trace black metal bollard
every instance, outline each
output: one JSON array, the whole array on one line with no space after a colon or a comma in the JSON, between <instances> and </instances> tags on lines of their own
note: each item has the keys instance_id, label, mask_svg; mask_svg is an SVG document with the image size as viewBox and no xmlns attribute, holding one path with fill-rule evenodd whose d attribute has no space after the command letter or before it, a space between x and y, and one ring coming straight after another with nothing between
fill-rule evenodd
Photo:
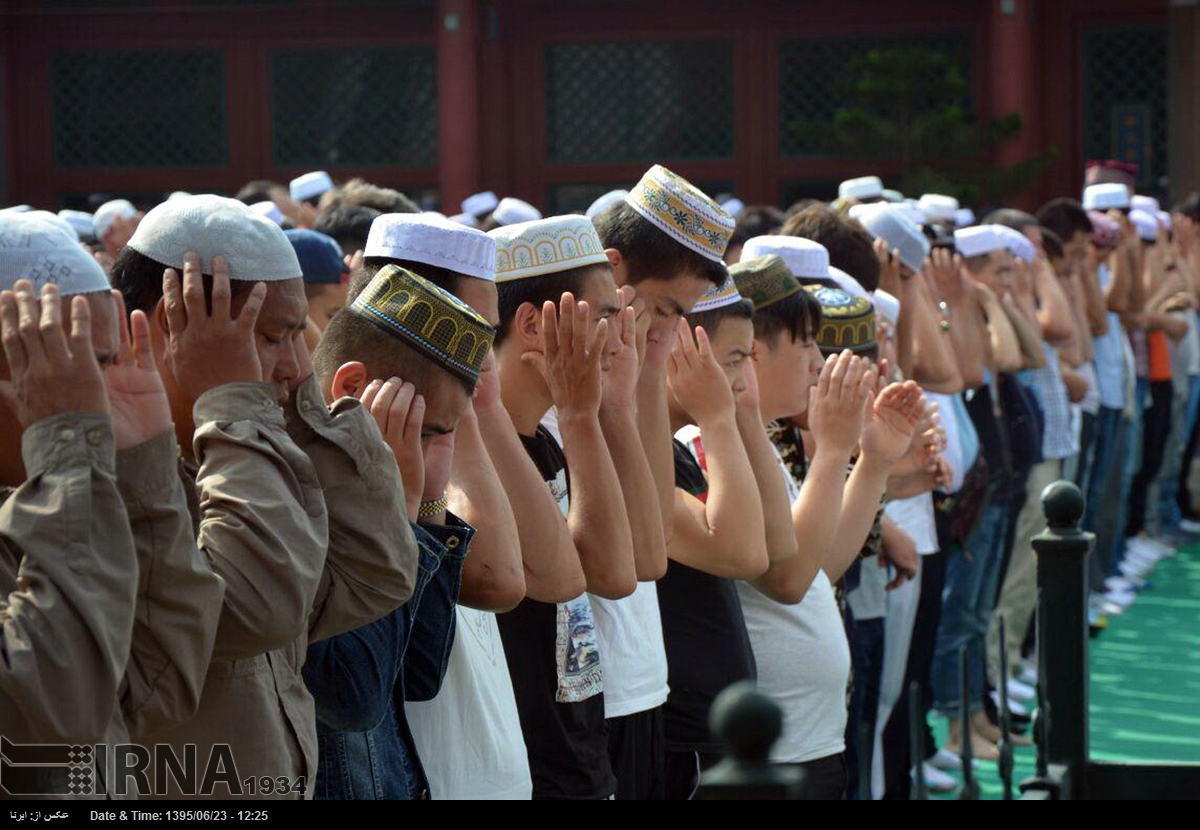
<instances>
[{"instance_id":1,"label":"black metal bollard","mask_svg":"<svg viewBox=\"0 0 1200 830\"><path fill-rule=\"evenodd\" d=\"M958 795L958 800L979 800L980 796L979 784L974 775L974 767L973 750L971 744L970 703L968 688L968 678L969 666L967 645L962 645L959 650L960 709L962 742L960 748L960 755L962 775L962 783Z\"/></svg>"},{"instance_id":2,"label":"black metal bollard","mask_svg":"<svg viewBox=\"0 0 1200 830\"><path fill-rule=\"evenodd\" d=\"M769 763L770 749L782 731L782 712L776 703L758 690L752 681L742 681L728 687L717 696L710 711L710 727L713 734L727 749L728 757L703 774L696 798L702 800L799 800L803 795L804 776L800 769Z\"/></svg>"},{"instance_id":3,"label":"black metal bollard","mask_svg":"<svg viewBox=\"0 0 1200 830\"><path fill-rule=\"evenodd\" d=\"M922 766L926 758L925 747L926 728L921 683L915 680L910 683L908 703L909 709L910 758L913 780L910 796L910 800L928 800Z\"/></svg>"},{"instance_id":4,"label":"black metal bollard","mask_svg":"<svg viewBox=\"0 0 1200 830\"><path fill-rule=\"evenodd\" d=\"M1011 735L1011 716L1007 690L1008 668L1006 641L1006 623L1004 615L1001 613L997 615L1000 647L999 654L999 669L1000 673L999 690L998 724L1001 734L997 747L999 753L998 770L1003 790L1003 800L1012 800L1013 750Z\"/></svg>"},{"instance_id":5,"label":"black metal bollard","mask_svg":"<svg viewBox=\"0 0 1200 830\"><path fill-rule=\"evenodd\" d=\"M1081 491L1072 482L1058 481L1048 486L1042 493L1042 504L1049 526L1031 541L1038 557L1038 624L1040 735L1039 755L1043 755L1047 765L1064 765L1075 797L1087 797L1082 790L1088 756L1088 643L1086 566L1095 536L1078 528L1085 504Z\"/></svg>"}]
</instances>

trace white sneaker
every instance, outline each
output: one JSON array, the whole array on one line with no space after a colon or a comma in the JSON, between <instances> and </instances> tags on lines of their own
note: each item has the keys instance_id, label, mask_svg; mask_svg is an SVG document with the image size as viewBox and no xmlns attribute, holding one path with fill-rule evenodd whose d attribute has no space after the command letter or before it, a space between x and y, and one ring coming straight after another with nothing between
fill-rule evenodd
<instances>
[{"instance_id":1,"label":"white sneaker","mask_svg":"<svg viewBox=\"0 0 1200 830\"><path fill-rule=\"evenodd\" d=\"M1200 522L1194 520L1183 518L1178 525L1179 529L1185 533L1192 535L1200 535Z\"/></svg>"},{"instance_id":2,"label":"white sneaker","mask_svg":"<svg viewBox=\"0 0 1200 830\"><path fill-rule=\"evenodd\" d=\"M1011 714L1018 716L1028 716L1028 709L1010 695L1008 701L1008 708ZM998 711L1000 704L1000 698L998 690L991 690L990 696Z\"/></svg>"},{"instance_id":3,"label":"white sneaker","mask_svg":"<svg viewBox=\"0 0 1200 830\"><path fill-rule=\"evenodd\" d=\"M962 767L960 755L949 748L942 747L929 759L925 763L944 771L960 771ZM972 768L978 767L979 763L978 759L973 759Z\"/></svg>"},{"instance_id":4,"label":"white sneaker","mask_svg":"<svg viewBox=\"0 0 1200 830\"><path fill-rule=\"evenodd\" d=\"M927 790L936 793L948 793L954 791L958 785L958 781L929 762L922 762L921 767L921 773Z\"/></svg>"},{"instance_id":5,"label":"white sneaker","mask_svg":"<svg viewBox=\"0 0 1200 830\"><path fill-rule=\"evenodd\" d=\"M1101 614L1108 617L1115 617L1120 616L1124 613L1128 606L1122 605L1106 600L1100 607Z\"/></svg>"},{"instance_id":6,"label":"white sneaker","mask_svg":"<svg viewBox=\"0 0 1200 830\"><path fill-rule=\"evenodd\" d=\"M1124 558L1132 558L1152 564L1156 563L1164 557L1158 549L1150 547L1142 543L1136 543L1131 539L1126 545L1124 551Z\"/></svg>"},{"instance_id":7,"label":"white sneaker","mask_svg":"<svg viewBox=\"0 0 1200 830\"><path fill-rule=\"evenodd\" d=\"M1007 681L1007 691L1010 702L1010 709L1012 708L1011 701L1027 702L1033 700L1036 696L1036 692L1035 688L1022 682L1016 678L1012 678Z\"/></svg>"},{"instance_id":8,"label":"white sneaker","mask_svg":"<svg viewBox=\"0 0 1200 830\"><path fill-rule=\"evenodd\" d=\"M1017 675L1018 679L1030 686L1036 688L1038 676L1036 661L1032 660L1022 661L1020 669Z\"/></svg>"},{"instance_id":9,"label":"white sneaker","mask_svg":"<svg viewBox=\"0 0 1200 830\"><path fill-rule=\"evenodd\" d=\"M1178 549L1176 545L1171 543L1168 539L1153 536L1150 540L1153 544L1160 545L1163 552L1161 558L1170 558L1175 556Z\"/></svg>"},{"instance_id":10,"label":"white sneaker","mask_svg":"<svg viewBox=\"0 0 1200 830\"><path fill-rule=\"evenodd\" d=\"M1117 569L1127 578L1132 579L1140 579L1145 580L1148 575L1152 572L1154 566L1146 564L1130 558L1122 559Z\"/></svg>"},{"instance_id":11,"label":"white sneaker","mask_svg":"<svg viewBox=\"0 0 1200 830\"><path fill-rule=\"evenodd\" d=\"M1174 549L1170 546L1148 537L1134 537L1127 541L1127 550L1131 550L1145 553L1150 558L1157 560L1161 559L1173 554Z\"/></svg>"},{"instance_id":12,"label":"white sneaker","mask_svg":"<svg viewBox=\"0 0 1200 830\"><path fill-rule=\"evenodd\" d=\"M1136 598L1136 594L1132 592L1116 591L1110 591L1104 595L1105 602L1118 604L1123 608L1127 608L1132 605Z\"/></svg>"},{"instance_id":13,"label":"white sneaker","mask_svg":"<svg viewBox=\"0 0 1200 830\"><path fill-rule=\"evenodd\" d=\"M1138 591L1144 588L1146 584L1145 579L1138 577L1113 576L1106 579L1104 584L1107 589L1111 591L1129 592Z\"/></svg>"}]
</instances>

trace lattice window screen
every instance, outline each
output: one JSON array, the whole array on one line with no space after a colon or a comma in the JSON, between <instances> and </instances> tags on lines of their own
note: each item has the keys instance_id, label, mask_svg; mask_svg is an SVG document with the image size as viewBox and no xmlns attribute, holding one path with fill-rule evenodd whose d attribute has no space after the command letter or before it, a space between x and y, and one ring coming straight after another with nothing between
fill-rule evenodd
<instances>
[{"instance_id":1,"label":"lattice window screen","mask_svg":"<svg viewBox=\"0 0 1200 830\"><path fill-rule=\"evenodd\" d=\"M818 40L788 40L779 42L780 149L783 156L798 157L842 154L837 146L828 141L822 127L829 124L842 103L836 89L839 82L848 78L851 62L873 49L898 48L918 48L941 52L958 65L964 77L970 80L970 39L966 32L949 32L940 34L883 38L843 37ZM969 100L961 103L969 107Z\"/></svg>"},{"instance_id":2,"label":"lattice window screen","mask_svg":"<svg viewBox=\"0 0 1200 830\"><path fill-rule=\"evenodd\" d=\"M357 165L430 165L436 163L438 148L435 55L433 47L410 46L400 47L281 50L272 55L272 119L275 163L286 166Z\"/></svg>"},{"instance_id":3,"label":"lattice window screen","mask_svg":"<svg viewBox=\"0 0 1200 830\"><path fill-rule=\"evenodd\" d=\"M732 157L734 142L733 107L733 46L727 40L617 43L598 42L553 44L546 48L547 143L549 160L557 162L623 162Z\"/></svg>"},{"instance_id":4,"label":"lattice window screen","mask_svg":"<svg viewBox=\"0 0 1200 830\"><path fill-rule=\"evenodd\" d=\"M224 58L220 51L129 51L59 52L52 57L51 76L56 160L59 166L67 168L202 166L227 164L228 143Z\"/></svg>"}]
</instances>

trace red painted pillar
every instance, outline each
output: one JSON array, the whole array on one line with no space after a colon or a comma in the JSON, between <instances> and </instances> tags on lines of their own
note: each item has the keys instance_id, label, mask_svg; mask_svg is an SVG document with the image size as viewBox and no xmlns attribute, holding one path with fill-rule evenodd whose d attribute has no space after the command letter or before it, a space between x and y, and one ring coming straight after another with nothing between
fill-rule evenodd
<instances>
[{"instance_id":1,"label":"red painted pillar","mask_svg":"<svg viewBox=\"0 0 1200 830\"><path fill-rule=\"evenodd\" d=\"M479 180L481 165L478 70L479 11L477 0L438 0L435 25L437 32L437 79L439 146L438 177L442 212L451 215L458 213L460 200L483 187Z\"/></svg>"},{"instance_id":2,"label":"red painted pillar","mask_svg":"<svg viewBox=\"0 0 1200 830\"><path fill-rule=\"evenodd\" d=\"M996 163L1011 164L1029 158L1041 150L1038 144L1042 127L1033 80L1036 69L1032 0L989 0L989 78L990 100L983 113L994 119L1014 113L1021 114L1023 127L1015 138L998 146Z\"/></svg>"}]
</instances>

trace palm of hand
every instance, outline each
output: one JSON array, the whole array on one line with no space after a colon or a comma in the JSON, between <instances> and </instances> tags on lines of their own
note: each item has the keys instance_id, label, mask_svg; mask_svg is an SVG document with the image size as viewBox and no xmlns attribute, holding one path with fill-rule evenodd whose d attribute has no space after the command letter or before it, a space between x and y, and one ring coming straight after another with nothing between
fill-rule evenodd
<instances>
[{"instance_id":1,"label":"palm of hand","mask_svg":"<svg viewBox=\"0 0 1200 830\"><path fill-rule=\"evenodd\" d=\"M609 368L602 375L604 400L608 403L619 405L627 405L633 402L640 369L636 348L623 348L620 352L613 357Z\"/></svg>"},{"instance_id":2,"label":"palm of hand","mask_svg":"<svg viewBox=\"0 0 1200 830\"><path fill-rule=\"evenodd\" d=\"M861 440L864 454L870 454L889 466L893 465L903 457L911 444L916 426L914 421L898 402L882 399L876 402L869 421L864 427Z\"/></svg>"},{"instance_id":3,"label":"palm of hand","mask_svg":"<svg viewBox=\"0 0 1200 830\"><path fill-rule=\"evenodd\" d=\"M137 366L131 363L111 366L105 370L105 380L108 387L110 407L116 441L118 448L135 446L158 435L170 427L172 418L168 399L160 377L154 366L144 367Z\"/></svg>"}]
</instances>

